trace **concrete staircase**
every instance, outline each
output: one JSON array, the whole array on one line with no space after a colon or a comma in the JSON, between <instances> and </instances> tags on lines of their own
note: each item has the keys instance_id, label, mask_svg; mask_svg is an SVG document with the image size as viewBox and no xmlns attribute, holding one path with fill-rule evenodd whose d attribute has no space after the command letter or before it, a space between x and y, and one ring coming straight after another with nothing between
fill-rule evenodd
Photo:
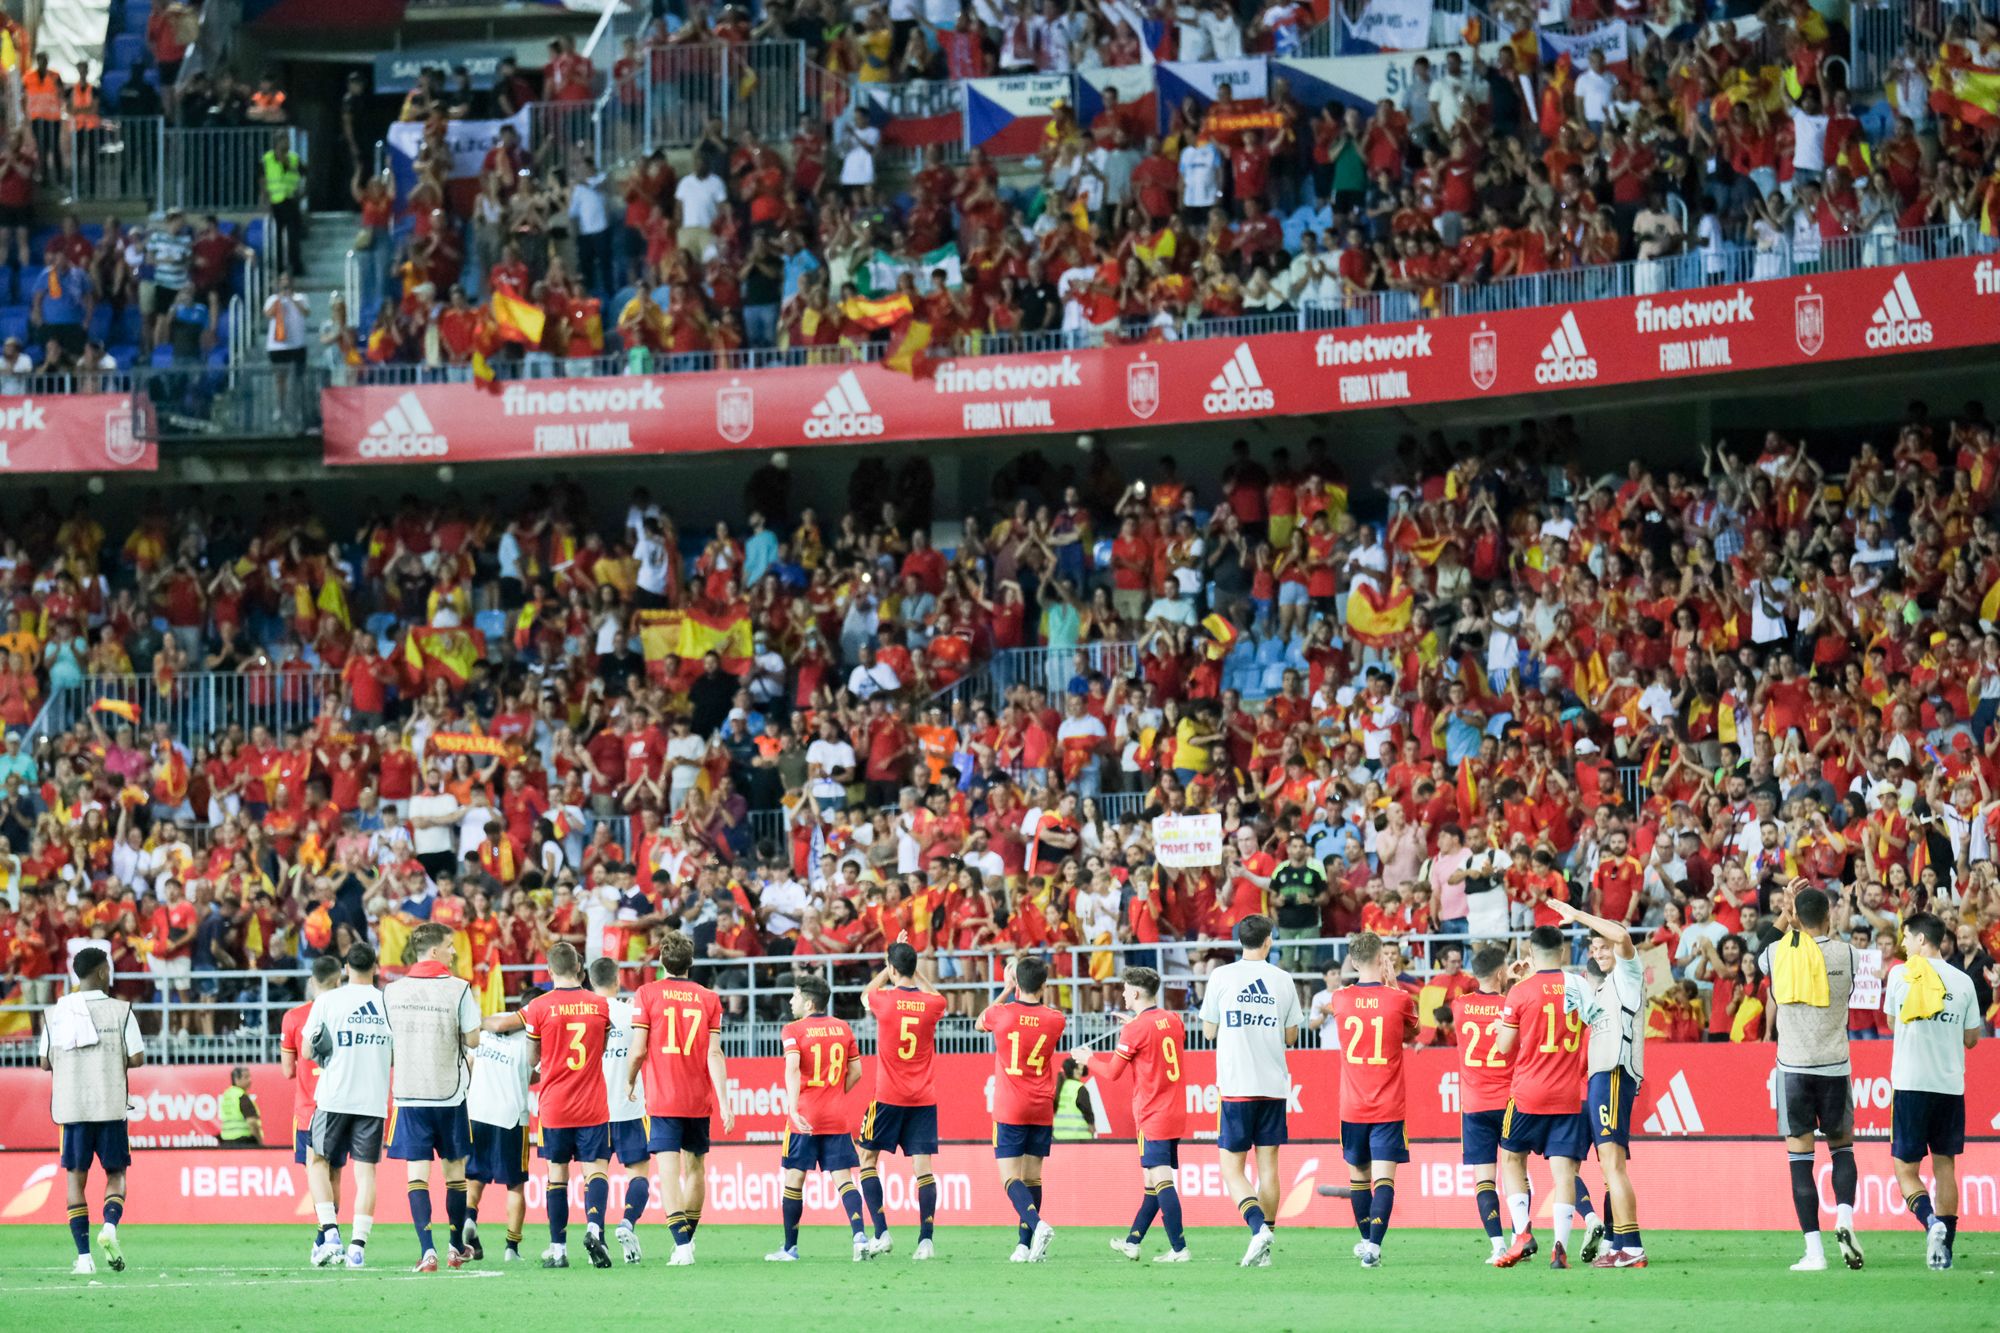
<instances>
[{"instance_id":1,"label":"concrete staircase","mask_svg":"<svg viewBox=\"0 0 2000 1333\"><path fill-rule=\"evenodd\" d=\"M310 215L307 234L303 248L304 275L295 282L295 289L308 298L316 322L330 310L330 296L337 292L347 296L346 255L359 228L359 214L354 212L316 212ZM360 320L362 311L349 308L349 320Z\"/></svg>"}]
</instances>

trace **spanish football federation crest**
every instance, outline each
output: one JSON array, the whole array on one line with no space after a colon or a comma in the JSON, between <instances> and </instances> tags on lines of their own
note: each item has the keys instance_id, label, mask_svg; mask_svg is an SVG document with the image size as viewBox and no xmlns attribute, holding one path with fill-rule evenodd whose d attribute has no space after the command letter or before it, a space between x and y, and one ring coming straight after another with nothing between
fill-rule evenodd
<instances>
[{"instance_id":1,"label":"spanish football federation crest","mask_svg":"<svg viewBox=\"0 0 2000 1333\"><path fill-rule=\"evenodd\" d=\"M754 426L754 393L751 388L733 383L728 387L718 389L716 396L716 427L719 434L730 443L740 443L750 435Z\"/></svg>"},{"instance_id":2,"label":"spanish football federation crest","mask_svg":"<svg viewBox=\"0 0 2000 1333\"><path fill-rule=\"evenodd\" d=\"M144 454L144 442L135 435L132 407L121 400L118 405L107 411L105 418L105 450L108 460L116 466L127 467L137 463Z\"/></svg>"},{"instance_id":3,"label":"spanish football federation crest","mask_svg":"<svg viewBox=\"0 0 2000 1333\"><path fill-rule=\"evenodd\" d=\"M1472 334L1470 340L1468 361L1470 377L1477 388L1483 391L1491 388L1497 377L1497 332L1483 329Z\"/></svg>"},{"instance_id":4,"label":"spanish football federation crest","mask_svg":"<svg viewBox=\"0 0 2000 1333\"><path fill-rule=\"evenodd\" d=\"M1150 418L1158 409L1160 398L1159 364L1143 359L1127 366L1128 406L1133 415L1142 419Z\"/></svg>"},{"instance_id":5,"label":"spanish football federation crest","mask_svg":"<svg viewBox=\"0 0 2000 1333\"><path fill-rule=\"evenodd\" d=\"M1794 329L1796 342L1801 352L1808 356L1815 356L1823 348L1825 331L1823 296L1809 290L1806 294L1798 296L1795 301Z\"/></svg>"}]
</instances>

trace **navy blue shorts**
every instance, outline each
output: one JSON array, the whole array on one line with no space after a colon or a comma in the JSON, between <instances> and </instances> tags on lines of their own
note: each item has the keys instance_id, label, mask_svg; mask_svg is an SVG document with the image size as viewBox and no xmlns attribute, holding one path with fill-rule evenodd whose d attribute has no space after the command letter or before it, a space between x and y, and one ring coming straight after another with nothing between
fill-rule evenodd
<instances>
[{"instance_id":1,"label":"navy blue shorts","mask_svg":"<svg viewBox=\"0 0 2000 1333\"><path fill-rule=\"evenodd\" d=\"M1382 1162L1405 1163L1409 1161L1408 1138L1405 1122L1350 1122L1342 1120L1340 1126L1343 1159L1352 1167Z\"/></svg>"},{"instance_id":2,"label":"navy blue shorts","mask_svg":"<svg viewBox=\"0 0 2000 1333\"><path fill-rule=\"evenodd\" d=\"M1140 1152L1140 1165L1142 1169L1160 1166L1178 1169L1178 1139L1149 1139L1141 1134L1138 1141Z\"/></svg>"},{"instance_id":3,"label":"navy blue shorts","mask_svg":"<svg viewBox=\"0 0 2000 1333\"><path fill-rule=\"evenodd\" d=\"M811 1171L815 1168L830 1172L859 1167L859 1158L852 1136L844 1133L802 1134L787 1131L783 1144L782 1167L789 1170Z\"/></svg>"},{"instance_id":4,"label":"navy blue shorts","mask_svg":"<svg viewBox=\"0 0 2000 1333\"><path fill-rule=\"evenodd\" d=\"M1593 1143L1599 1146L1610 1144L1629 1151L1632 1113L1639 1083L1621 1068L1589 1075L1586 1115Z\"/></svg>"},{"instance_id":5,"label":"navy blue shorts","mask_svg":"<svg viewBox=\"0 0 2000 1333\"><path fill-rule=\"evenodd\" d=\"M469 1122L465 1105L461 1102L454 1106L396 1106L392 1108L392 1124L387 1154L391 1159L425 1161L436 1158L448 1161L465 1158L470 1150Z\"/></svg>"},{"instance_id":6,"label":"navy blue shorts","mask_svg":"<svg viewBox=\"0 0 2000 1333\"><path fill-rule=\"evenodd\" d=\"M554 1128L543 1126L537 1155L554 1164L603 1162L610 1158L609 1125L599 1124L592 1126Z\"/></svg>"},{"instance_id":7,"label":"navy blue shorts","mask_svg":"<svg viewBox=\"0 0 2000 1333\"><path fill-rule=\"evenodd\" d=\"M1965 1100L1963 1095L1924 1091L1895 1091L1892 1097L1891 1157L1896 1161L1919 1162L1928 1154L1957 1157L1963 1150L1965 1141Z\"/></svg>"},{"instance_id":8,"label":"navy blue shorts","mask_svg":"<svg viewBox=\"0 0 2000 1333\"><path fill-rule=\"evenodd\" d=\"M309 1156L310 1134L309 1130L294 1128L294 1152L295 1162L300 1165L308 1165Z\"/></svg>"},{"instance_id":9,"label":"navy blue shorts","mask_svg":"<svg viewBox=\"0 0 2000 1333\"><path fill-rule=\"evenodd\" d=\"M937 1153L939 1143L936 1106L902 1106L872 1101L864 1116L860 1133L856 1136L859 1146L877 1152L900 1152L908 1156Z\"/></svg>"},{"instance_id":10,"label":"navy blue shorts","mask_svg":"<svg viewBox=\"0 0 2000 1333\"><path fill-rule=\"evenodd\" d=\"M629 1168L649 1162L650 1158L648 1127L644 1118L611 1122L609 1126L610 1152L621 1164Z\"/></svg>"},{"instance_id":11,"label":"navy blue shorts","mask_svg":"<svg viewBox=\"0 0 2000 1333\"><path fill-rule=\"evenodd\" d=\"M525 1184L528 1177L528 1134L525 1126L499 1126L478 1122L469 1122L471 1147L466 1169L468 1179L514 1188Z\"/></svg>"},{"instance_id":12,"label":"navy blue shorts","mask_svg":"<svg viewBox=\"0 0 2000 1333\"><path fill-rule=\"evenodd\" d=\"M1046 1159L1050 1155L1053 1142L1053 1125L1025 1125L996 1122L994 1128L994 1156L998 1159L1028 1156Z\"/></svg>"},{"instance_id":13,"label":"navy blue shorts","mask_svg":"<svg viewBox=\"0 0 2000 1333\"><path fill-rule=\"evenodd\" d=\"M1462 1166L1491 1166L1496 1164L1505 1110L1499 1109L1461 1112Z\"/></svg>"},{"instance_id":14,"label":"navy blue shorts","mask_svg":"<svg viewBox=\"0 0 2000 1333\"><path fill-rule=\"evenodd\" d=\"M1500 1146L1505 1151L1581 1161L1588 1157L1591 1139L1589 1130L1582 1112L1554 1113L1532 1113L1521 1111L1511 1101L1503 1117Z\"/></svg>"},{"instance_id":15,"label":"navy blue shorts","mask_svg":"<svg viewBox=\"0 0 2000 1333\"><path fill-rule=\"evenodd\" d=\"M1218 1145L1222 1150L1234 1153L1245 1153L1258 1146L1278 1146L1287 1143L1286 1101L1281 1098L1255 1098L1243 1100L1225 1100L1220 1103L1218 1130Z\"/></svg>"},{"instance_id":16,"label":"navy blue shorts","mask_svg":"<svg viewBox=\"0 0 2000 1333\"><path fill-rule=\"evenodd\" d=\"M108 1172L126 1171L131 1162L127 1122L123 1120L95 1122L77 1122L61 1126L61 1165L65 1170L88 1171L94 1159Z\"/></svg>"},{"instance_id":17,"label":"navy blue shorts","mask_svg":"<svg viewBox=\"0 0 2000 1333\"><path fill-rule=\"evenodd\" d=\"M710 1122L707 1116L693 1117L651 1117L647 1149L653 1153L686 1153L699 1156L707 1153L710 1148Z\"/></svg>"}]
</instances>

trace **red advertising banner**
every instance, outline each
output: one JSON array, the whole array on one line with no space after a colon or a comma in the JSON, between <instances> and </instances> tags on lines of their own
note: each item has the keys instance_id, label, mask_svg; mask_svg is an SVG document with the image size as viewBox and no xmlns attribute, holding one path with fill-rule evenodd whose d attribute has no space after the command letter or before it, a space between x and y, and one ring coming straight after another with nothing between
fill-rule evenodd
<instances>
[{"instance_id":1,"label":"red advertising banner","mask_svg":"<svg viewBox=\"0 0 2000 1333\"><path fill-rule=\"evenodd\" d=\"M1774 1051L1770 1044L1734 1045L1654 1043L1646 1048L1646 1073L1633 1116L1641 1138L1763 1138L1776 1135ZM214 1143L219 1096L227 1085L228 1066L160 1066L134 1070L130 1130L135 1148L199 1147ZM1412 1139L1454 1141L1458 1138L1458 1051L1422 1048L1406 1055L1407 1124ZM985 1142L990 1134L993 1061L989 1054L948 1054L937 1057L940 1132L946 1140ZM1291 1055L1290 1133L1299 1139L1337 1139L1339 1070L1335 1052L1309 1049ZM740 1140L776 1140L784 1129L784 1062L772 1057L729 1060L730 1091ZM48 1075L34 1069L0 1070L0 1149L53 1150L59 1144L48 1117ZM1857 1136L1885 1140L1890 1129L1889 1042L1854 1043L1852 1092ZM1968 1053L1968 1130L1972 1138L2000 1140L2000 1043L1987 1042ZM1213 1137L1218 1104L1212 1052L1190 1051L1183 1058L1190 1138ZM251 1065L251 1091L269 1143L288 1142L293 1086L274 1065ZM1105 1112L1099 1127L1106 1138L1133 1138L1129 1083L1122 1078L1095 1080L1091 1091ZM873 1057L863 1061L863 1079L848 1096L856 1120L874 1091Z\"/></svg>"},{"instance_id":2,"label":"red advertising banner","mask_svg":"<svg viewBox=\"0 0 2000 1333\"><path fill-rule=\"evenodd\" d=\"M126 394L30 395L0 397L0 473L19 474L157 470L157 445L134 436L132 398Z\"/></svg>"},{"instance_id":3,"label":"red advertising banner","mask_svg":"<svg viewBox=\"0 0 2000 1333\"><path fill-rule=\"evenodd\" d=\"M1327 413L1622 384L1978 346L2000 341L2000 261L1961 258L1401 324L942 361L928 377L913 378L873 363L507 383L498 394L466 383L330 388L323 393L325 457L332 464L566 458L1075 432L1246 417Z\"/></svg>"},{"instance_id":4,"label":"red advertising banner","mask_svg":"<svg viewBox=\"0 0 2000 1333\"><path fill-rule=\"evenodd\" d=\"M1779 1142L1693 1142L1680 1139L1636 1148L1631 1167L1645 1229L1787 1230L1795 1226L1786 1157ZM126 1218L133 1223L296 1223L309 1227L313 1213L304 1169L279 1150L230 1152L176 1150L137 1154L128 1176ZM1055 1226L1125 1227L1139 1199L1141 1178L1132 1144L1057 1144L1044 1172L1044 1211ZM1396 1226L1461 1228L1479 1238L1473 1191L1479 1171L1460 1165L1456 1145L1417 1144L1398 1178ZM776 1144L718 1145L710 1157L704 1224L779 1225L782 1173ZM989 1147L952 1144L934 1156L940 1247L950 1252L952 1227L1010 1225L1016 1220L998 1179ZM1315 1186L1348 1179L1336 1144L1299 1142L1283 1151L1280 1219L1292 1226L1352 1227L1352 1215L1345 1197L1318 1197ZM48 1224L52 1248L66 1215L61 1171L53 1154L0 1154L0 1223ZM1883 1143L1858 1146L1857 1220L1865 1230L1900 1230L1912 1264L1922 1252L1922 1237L1910 1220ZM1184 1145L1176 1183L1191 1226L1235 1226L1239 1220L1211 1145ZM2000 1230L2000 1146L1980 1142L1958 1157L1961 1226L1969 1230ZM907 1158L884 1158L880 1171L892 1224L914 1224L917 1188ZM836 1225L843 1220L833 1178L815 1172L804 1189L807 1223ZM538 1160L525 1191L531 1228L546 1218L546 1175ZM1545 1163L1531 1163L1540 1220L1546 1226L1551 1202ZM1831 1167L1823 1153L1817 1169L1822 1208L1832 1216ZM643 1224L664 1223L659 1190L654 1189ZM403 1205L384 1199L378 1222L400 1221ZM611 1164L611 1197L622 1198L627 1172ZM571 1181L573 1215L581 1215L583 1180ZM144 1251L142 1229L125 1242L135 1258ZM1584 1172L1593 1191L1602 1184L1594 1166Z\"/></svg>"}]
</instances>

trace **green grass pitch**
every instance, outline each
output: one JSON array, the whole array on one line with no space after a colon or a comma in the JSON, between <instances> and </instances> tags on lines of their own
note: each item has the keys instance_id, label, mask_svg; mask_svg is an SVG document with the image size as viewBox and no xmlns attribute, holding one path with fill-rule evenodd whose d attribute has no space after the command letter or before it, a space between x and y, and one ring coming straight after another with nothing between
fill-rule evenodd
<instances>
[{"instance_id":1,"label":"green grass pitch","mask_svg":"<svg viewBox=\"0 0 2000 1333\"><path fill-rule=\"evenodd\" d=\"M780 1241L778 1226L703 1228L694 1269L665 1267L670 1242L663 1224L642 1226L643 1264L591 1270L573 1226L571 1270L543 1272L535 1262L547 1233L531 1221L520 1266L499 1263L501 1226L481 1228L489 1259L455 1274L413 1275L415 1241L405 1223L378 1221L364 1272L307 1268L308 1226L127 1226L123 1234L127 1271L75 1278L68 1232L58 1227L10 1227L0 1258L0 1326L12 1331L142 1326L157 1329L506 1327L519 1330L605 1328L663 1317L702 1328L860 1329L902 1326L1018 1330L1033 1326L1091 1329L1134 1326L1316 1331L1362 1319L1378 1328L1413 1330L1554 1328L1792 1330L1851 1326L1855 1319L1909 1321L1928 1332L1996 1328L2000 1236L1965 1234L1954 1271L1927 1271L1918 1230L1865 1233L1866 1270L1791 1274L1799 1237L1780 1233L1646 1233L1653 1266L1644 1271L1550 1271L1542 1257L1509 1272L1484 1267L1485 1239L1471 1232L1391 1231L1382 1269L1363 1272L1350 1254L1354 1234L1343 1229L1281 1229L1271 1269L1238 1269L1246 1235L1239 1229L1191 1230L1192 1264L1172 1267L1130 1262L1109 1251L1110 1229L1059 1226L1047 1265L1011 1265L1012 1230L939 1228L937 1260L913 1264L914 1226L895 1229L895 1254L857 1265L843 1229L809 1226L801 1237L802 1263L780 1266L760 1262ZM1148 1259L1165 1244L1157 1230L1146 1244Z\"/></svg>"}]
</instances>

